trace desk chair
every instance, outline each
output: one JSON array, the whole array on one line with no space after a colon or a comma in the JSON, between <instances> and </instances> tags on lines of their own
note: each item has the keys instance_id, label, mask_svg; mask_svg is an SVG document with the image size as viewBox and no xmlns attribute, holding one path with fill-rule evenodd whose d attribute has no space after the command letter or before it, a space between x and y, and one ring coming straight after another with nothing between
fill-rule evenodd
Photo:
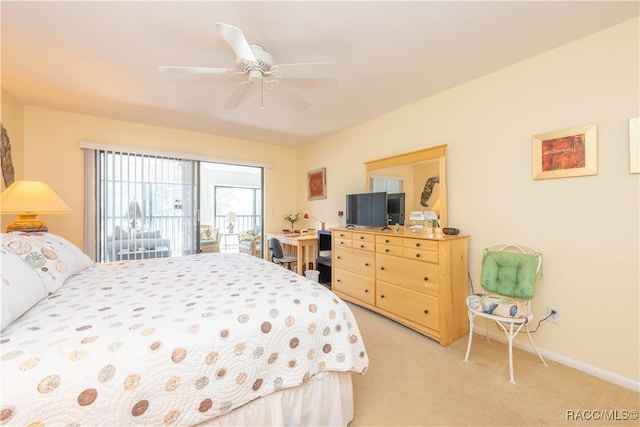
<instances>
[{"instance_id":1,"label":"desk chair","mask_svg":"<svg viewBox=\"0 0 640 427\"><path fill-rule=\"evenodd\" d=\"M290 271L292 269L291 264L293 263L297 263L297 257L289 255L284 255L283 249L278 239L270 236L269 241L269 245L271 252L271 258L272 262L285 266L285 263Z\"/></svg>"},{"instance_id":2,"label":"desk chair","mask_svg":"<svg viewBox=\"0 0 640 427\"><path fill-rule=\"evenodd\" d=\"M529 331L528 326L533 319L531 308L531 301L534 296L534 289L541 276L542 254L532 249L512 244L497 244L485 248L483 255L481 278L481 284L486 293L472 295L467 298L466 302L468 310L469 324L469 333L467 349L464 361L468 362L473 335L474 318L478 316L487 319L487 340L489 340L488 320L493 320L496 324L507 336L510 377L509 382L515 385L513 370L513 339L523 328L526 333L530 343L543 364L548 365L535 345Z\"/></svg>"}]
</instances>

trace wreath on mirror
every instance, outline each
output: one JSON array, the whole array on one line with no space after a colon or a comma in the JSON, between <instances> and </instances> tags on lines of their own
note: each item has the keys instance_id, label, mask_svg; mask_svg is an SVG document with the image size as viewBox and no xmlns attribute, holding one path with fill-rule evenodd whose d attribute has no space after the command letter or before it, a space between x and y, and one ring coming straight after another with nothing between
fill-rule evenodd
<instances>
[{"instance_id":1,"label":"wreath on mirror","mask_svg":"<svg viewBox=\"0 0 640 427\"><path fill-rule=\"evenodd\" d=\"M435 184L440 183L439 176L435 176L428 179L425 184L424 188L421 194L420 202L422 206L427 207L429 206L428 202L432 194Z\"/></svg>"},{"instance_id":2,"label":"wreath on mirror","mask_svg":"<svg viewBox=\"0 0 640 427\"><path fill-rule=\"evenodd\" d=\"M14 167L12 162L11 151L11 146L8 134L6 130L2 124L0 124L1 134L0 136L1 140L1 146L0 155L1 165L4 182L6 187L10 186L15 180L15 172Z\"/></svg>"}]
</instances>

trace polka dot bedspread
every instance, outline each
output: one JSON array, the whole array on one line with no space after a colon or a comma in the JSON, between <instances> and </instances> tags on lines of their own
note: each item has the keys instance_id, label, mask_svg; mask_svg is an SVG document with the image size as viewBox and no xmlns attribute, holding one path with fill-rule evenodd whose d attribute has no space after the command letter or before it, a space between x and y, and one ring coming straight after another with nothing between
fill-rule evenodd
<instances>
[{"instance_id":1,"label":"polka dot bedspread","mask_svg":"<svg viewBox=\"0 0 640 427\"><path fill-rule=\"evenodd\" d=\"M211 253L181 257L96 264L67 279L63 286L45 298L3 330L0 340L2 386L0 425L41 426L63 425L102 426L167 425L193 425L226 413L250 401L278 390L303 384L321 371L366 372L368 357L356 321L347 305L323 286L274 264L243 254Z\"/></svg>"}]
</instances>

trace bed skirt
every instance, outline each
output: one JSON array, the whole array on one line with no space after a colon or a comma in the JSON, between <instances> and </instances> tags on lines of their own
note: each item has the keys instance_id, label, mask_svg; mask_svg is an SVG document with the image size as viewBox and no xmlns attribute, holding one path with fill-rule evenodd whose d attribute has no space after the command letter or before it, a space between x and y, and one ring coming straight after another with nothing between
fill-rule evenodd
<instances>
[{"instance_id":1,"label":"bed skirt","mask_svg":"<svg viewBox=\"0 0 640 427\"><path fill-rule=\"evenodd\" d=\"M208 421L198 424L196 427L227 426L345 426L354 418L352 381L350 372L324 372L317 375L303 385L279 391L248 403L229 413Z\"/></svg>"}]
</instances>

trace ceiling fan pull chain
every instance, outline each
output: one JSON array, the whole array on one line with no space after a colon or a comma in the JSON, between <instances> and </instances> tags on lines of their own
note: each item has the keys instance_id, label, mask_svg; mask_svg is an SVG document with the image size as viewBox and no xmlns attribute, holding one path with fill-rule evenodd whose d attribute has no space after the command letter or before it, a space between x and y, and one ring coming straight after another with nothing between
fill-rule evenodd
<instances>
[{"instance_id":1,"label":"ceiling fan pull chain","mask_svg":"<svg viewBox=\"0 0 640 427\"><path fill-rule=\"evenodd\" d=\"M261 109L264 109L264 78L262 78L261 81Z\"/></svg>"}]
</instances>

